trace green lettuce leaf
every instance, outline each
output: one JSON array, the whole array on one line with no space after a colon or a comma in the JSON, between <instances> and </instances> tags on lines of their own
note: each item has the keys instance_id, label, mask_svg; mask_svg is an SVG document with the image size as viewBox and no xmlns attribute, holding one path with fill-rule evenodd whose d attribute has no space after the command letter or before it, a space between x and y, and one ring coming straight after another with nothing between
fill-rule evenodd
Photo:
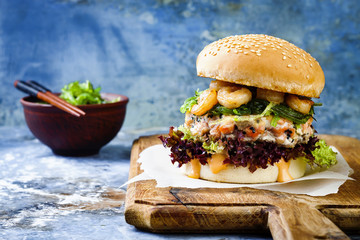
<instances>
[{"instance_id":1,"label":"green lettuce leaf","mask_svg":"<svg viewBox=\"0 0 360 240\"><path fill-rule=\"evenodd\" d=\"M290 108L290 107L284 104L278 104L274 106L273 106L271 110L272 113L279 116L287 119L295 123L296 124L303 124L307 122L310 117L312 117L314 112L312 107L309 113L307 114L303 114Z\"/></svg>"},{"instance_id":2,"label":"green lettuce leaf","mask_svg":"<svg viewBox=\"0 0 360 240\"><path fill-rule=\"evenodd\" d=\"M200 138L193 135L192 134L190 130L182 125L181 125L176 129L180 131L185 134L184 135L182 138L182 140L190 140L196 142L203 142L202 145L203 148L209 153L220 153L224 150L224 146L220 146L218 142L210 141L212 140L202 141L204 140Z\"/></svg>"},{"instance_id":3,"label":"green lettuce leaf","mask_svg":"<svg viewBox=\"0 0 360 240\"><path fill-rule=\"evenodd\" d=\"M198 139L191 133L190 129L187 128L182 125L181 125L176 129L184 133L184 136L181 138L184 140L190 140L195 141Z\"/></svg>"},{"instance_id":4,"label":"green lettuce leaf","mask_svg":"<svg viewBox=\"0 0 360 240\"><path fill-rule=\"evenodd\" d=\"M190 111L193 105L197 104L197 99L203 91L196 90L195 93L195 95L185 100L183 104L180 108L181 113L187 113L185 112Z\"/></svg>"},{"instance_id":5,"label":"green lettuce leaf","mask_svg":"<svg viewBox=\"0 0 360 240\"><path fill-rule=\"evenodd\" d=\"M214 142L210 140L208 141L210 142L203 142L202 147L209 153L219 153L223 152L224 148L224 146L220 146L218 142Z\"/></svg>"},{"instance_id":6,"label":"green lettuce leaf","mask_svg":"<svg viewBox=\"0 0 360 240\"><path fill-rule=\"evenodd\" d=\"M223 106L219 104L215 105L209 112L209 114L214 115L212 116L227 115L234 115L236 110L237 109L230 109Z\"/></svg>"},{"instance_id":7,"label":"green lettuce leaf","mask_svg":"<svg viewBox=\"0 0 360 240\"><path fill-rule=\"evenodd\" d=\"M276 127L277 126L277 122L281 119L280 118L278 115L274 115L272 119L270 124L272 125L270 126Z\"/></svg>"},{"instance_id":8,"label":"green lettuce leaf","mask_svg":"<svg viewBox=\"0 0 360 240\"><path fill-rule=\"evenodd\" d=\"M74 105L99 104L106 102L102 98L100 94L101 87L95 88L94 88L92 84L87 80L83 83L79 83L79 81L77 81L70 83L62 88L60 98L61 98L70 103Z\"/></svg>"},{"instance_id":9,"label":"green lettuce leaf","mask_svg":"<svg viewBox=\"0 0 360 240\"><path fill-rule=\"evenodd\" d=\"M209 114L216 116L221 115L235 115L239 116L250 115L257 115L263 112L266 108L269 103L267 101L259 99L252 99L250 102L239 107L234 109L230 109L223 106L219 104L215 105L209 112Z\"/></svg>"},{"instance_id":10,"label":"green lettuce leaf","mask_svg":"<svg viewBox=\"0 0 360 240\"><path fill-rule=\"evenodd\" d=\"M315 158L314 163L320 166L324 166L329 167L332 165L335 165L337 162L336 155L337 153L332 150L325 142L323 139L320 139L315 145L317 148L315 150L311 151L312 154Z\"/></svg>"}]
</instances>

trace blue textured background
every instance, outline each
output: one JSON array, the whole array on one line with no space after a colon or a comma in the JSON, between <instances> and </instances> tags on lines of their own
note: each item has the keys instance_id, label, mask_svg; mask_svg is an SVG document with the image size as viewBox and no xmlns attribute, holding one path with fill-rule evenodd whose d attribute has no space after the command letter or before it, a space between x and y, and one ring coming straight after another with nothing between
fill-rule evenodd
<instances>
[{"instance_id":1,"label":"blue textured background","mask_svg":"<svg viewBox=\"0 0 360 240\"><path fill-rule=\"evenodd\" d=\"M360 138L360 91L359 87L360 53L360 5L357 0L341 1L180 1L168 0L158 1L74 0L0 0L0 119L0 126L26 125L19 100L24 95L13 88L14 79L35 79L58 91L63 85L72 81L89 79L96 86L101 86L104 92L114 92L126 95L130 98L124 129L141 129L182 124L183 116L178 110L184 99L192 95L195 89L208 87L209 80L196 77L195 61L198 53L210 42L229 35L251 33L264 33L286 39L309 52L320 62L326 77L326 85L320 99L324 106L318 109L316 115L318 132L347 135Z\"/></svg>"}]
</instances>

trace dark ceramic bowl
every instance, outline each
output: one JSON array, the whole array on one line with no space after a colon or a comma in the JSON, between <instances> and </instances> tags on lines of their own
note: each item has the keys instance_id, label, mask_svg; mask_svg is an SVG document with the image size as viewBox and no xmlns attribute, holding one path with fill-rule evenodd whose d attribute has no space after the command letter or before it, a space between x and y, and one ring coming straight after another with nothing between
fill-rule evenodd
<instances>
[{"instance_id":1,"label":"dark ceramic bowl","mask_svg":"<svg viewBox=\"0 0 360 240\"><path fill-rule=\"evenodd\" d=\"M84 105L77 106L87 114L81 117L76 117L49 104L40 104L38 99L33 97L25 97L21 99L21 104L23 105L25 118L27 124L32 133L43 143L52 149L55 154L67 156L83 156L97 154L102 147L113 139L121 128L125 117L126 110L126 106L129 100L126 96L115 94L105 93L101 96L107 100L113 100L120 97L120 101L112 103Z\"/></svg>"}]
</instances>

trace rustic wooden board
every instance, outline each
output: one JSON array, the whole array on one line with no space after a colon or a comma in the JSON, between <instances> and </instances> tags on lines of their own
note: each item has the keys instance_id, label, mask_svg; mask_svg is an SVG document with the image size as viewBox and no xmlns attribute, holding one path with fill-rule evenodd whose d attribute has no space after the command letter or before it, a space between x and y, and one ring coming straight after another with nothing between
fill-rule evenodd
<instances>
[{"instance_id":1,"label":"rustic wooden board","mask_svg":"<svg viewBox=\"0 0 360 240\"><path fill-rule=\"evenodd\" d=\"M327 143L336 147L341 153L355 172L352 176L357 181L347 181L340 188L338 193L320 197L312 197L307 195L293 194L272 191L247 188L215 189L205 188L201 189L173 188L157 188L154 180L141 181L133 183L128 186L125 206L125 216L127 223L152 232L225 232L269 229L274 239L302 239L327 238L346 239L347 237L343 230L360 230L360 141L350 137L330 135L320 135ZM131 155L129 179L141 173L137 160L141 151L150 146L161 143L157 136L140 137L134 142Z\"/></svg>"}]
</instances>

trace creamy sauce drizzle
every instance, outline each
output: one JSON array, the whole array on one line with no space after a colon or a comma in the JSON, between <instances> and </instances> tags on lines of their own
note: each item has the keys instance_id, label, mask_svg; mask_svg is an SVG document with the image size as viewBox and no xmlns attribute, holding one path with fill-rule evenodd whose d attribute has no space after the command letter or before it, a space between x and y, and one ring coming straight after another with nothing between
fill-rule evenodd
<instances>
[{"instance_id":1,"label":"creamy sauce drizzle","mask_svg":"<svg viewBox=\"0 0 360 240\"><path fill-rule=\"evenodd\" d=\"M223 164L224 158L225 160L225 155L221 154L214 154L210 159L209 157L208 162L211 172L215 174L216 174L225 169L226 169L228 164ZM277 179L278 182L285 182L295 179L290 175L289 171L290 161L286 162L282 157L279 162L275 163L278 168L279 171ZM200 178L201 162L197 159L192 159L190 162L192 170L191 175L190 173L189 177L197 179Z\"/></svg>"},{"instance_id":2,"label":"creamy sauce drizzle","mask_svg":"<svg viewBox=\"0 0 360 240\"><path fill-rule=\"evenodd\" d=\"M226 156L222 154L215 154L210 158L208 160L209 168L213 174L216 174L225 169L226 169L228 164L223 164L224 159L225 161ZM198 179L200 176L201 164L198 159L192 159L190 162L192 171L189 177Z\"/></svg>"},{"instance_id":3,"label":"creamy sauce drizzle","mask_svg":"<svg viewBox=\"0 0 360 240\"><path fill-rule=\"evenodd\" d=\"M192 169L192 173L189 175L187 175L191 178L193 178L198 179L200 176L201 163L200 162L198 159L193 159L190 161Z\"/></svg>"},{"instance_id":4,"label":"creamy sauce drizzle","mask_svg":"<svg viewBox=\"0 0 360 240\"><path fill-rule=\"evenodd\" d=\"M278 166L279 171L277 181L280 182L285 182L295 179L290 175L289 171L290 161L286 162L285 161L282 157L280 161L276 163L277 168Z\"/></svg>"},{"instance_id":5,"label":"creamy sauce drizzle","mask_svg":"<svg viewBox=\"0 0 360 240\"><path fill-rule=\"evenodd\" d=\"M222 170L226 169L226 168L228 164L223 164L224 159L225 161L226 156L223 154L215 154L210 158L209 157L208 162L211 172L215 174L219 173Z\"/></svg>"}]
</instances>

